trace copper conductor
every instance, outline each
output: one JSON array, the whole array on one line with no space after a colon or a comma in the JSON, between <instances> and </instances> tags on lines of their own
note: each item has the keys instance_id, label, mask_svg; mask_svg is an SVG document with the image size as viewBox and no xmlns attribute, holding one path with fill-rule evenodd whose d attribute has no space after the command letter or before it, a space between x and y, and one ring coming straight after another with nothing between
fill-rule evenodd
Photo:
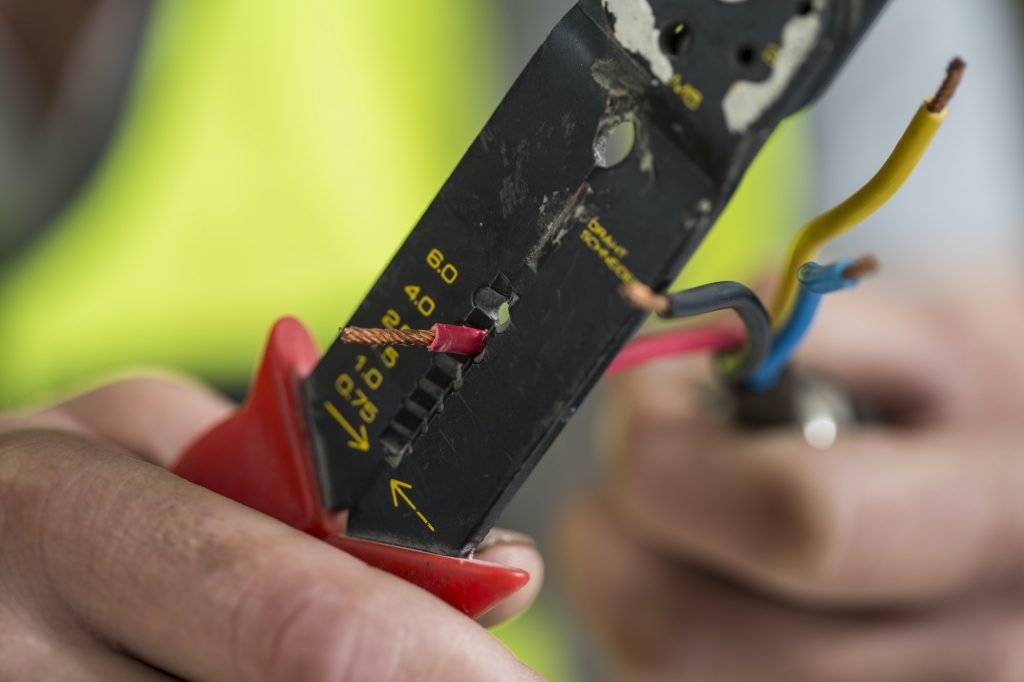
<instances>
[{"instance_id":1,"label":"copper conductor","mask_svg":"<svg viewBox=\"0 0 1024 682\"><path fill-rule=\"evenodd\" d=\"M430 346L435 338L435 332L431 330L401 330L373 329L353 327L345 327L340 330L339 338L342 343L368 345Z\"/></svg>"},{"instance_id":2,"label":"copper conductor","mask_svg":"<svg viewBox=\"0 0 1024 682\"><path fill-rule=\"evenodd\" d=\"M671 303L667 297L656 293L647 285L637 282L633 282L622 286L620 290L622 297L633 307L639 310L661 314L667 314L671 308Z\"/></svg>"},{"instance_id":3,"label":"copper conductor","mask_svg":"<svg viewBox=\"0 0 1024 682\"><path fill-rule=\"evenodd\" d=\"M945 110L955 94L962 80L966 67L966 63L961 58L957 57L949 65L947 71L947 75L936 94L929 102L927 108L930 113L940 113Z\"/></svg>"},{"instance_id":4,"label":"copper conductor","mask_svg":"<svg viewBox=\"0 0 1024 682\"><path fill-rule=\"evenodd\" d=\"M842 272L842 276L847 280L859 280L876 273L880 268L880 262L872 255L865 255L848 267Z\"/></svg>"}]
</instances>

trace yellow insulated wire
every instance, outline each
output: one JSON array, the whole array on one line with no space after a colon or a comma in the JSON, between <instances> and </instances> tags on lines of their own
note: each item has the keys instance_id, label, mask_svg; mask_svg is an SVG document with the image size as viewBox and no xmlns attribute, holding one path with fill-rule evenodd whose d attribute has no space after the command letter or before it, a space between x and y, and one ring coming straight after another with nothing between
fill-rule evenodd
<instances>
[{"instance_id":1,"label":"yellow insulated wire","mask_svg":"<svg viewBox=\"0 0 1024 682\"><path fill-rule=\"evenodd\" d=\"M891 199L912 174L948 114L945 108L936 113L929 110L932 100L927 100L917 113L885 163L872 179L857 192L839 205L814 219L801 230L792 247L770 311L775 329L781 328L792 312L798 289L798 270L803 264L815 259L822 246L828 241L844 233L864 221Z\"/></svg>"}]
</instances>

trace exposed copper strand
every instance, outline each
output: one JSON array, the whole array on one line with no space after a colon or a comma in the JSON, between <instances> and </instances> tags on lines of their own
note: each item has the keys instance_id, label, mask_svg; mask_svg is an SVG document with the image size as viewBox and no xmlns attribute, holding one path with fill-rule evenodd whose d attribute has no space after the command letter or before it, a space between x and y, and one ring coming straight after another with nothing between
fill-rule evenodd
<instances>
[{"instance_id":1,"label":"exposed copper strand","mask_svg":"<svg viewBox=\"0 0 1024 682\"><path fill-rule=\"evenodd\" d=\"M930 101L928 105L928 110L932 113L940 113L945 110L955 94L963 78L966 67L966 63L961 58L955 57L948 67L946 77L935 95Z\"/></svg>"},{"instance_id":2,"label":"exposed copper strand","mask_svg":"<svg viewBox=\"0 0 1024 682\"><path fill-rule=\"evenodd\" d=\"M366 345L382 345L429 346L434 342L435 332L431 330L405 330L372 329L353 327L345 327L340 330L339 338L342 343Z\"/></svg>"},{"instance_id":3,"label":"exposed copper strand","mask_svg":"<svg viewBox=\"0 0 1024 682\"><path fill-rule=\"evenodd\" d=\"M860 258L842 272L842 276L847 280L859 280L871 275L877 273L880 268L880 264L878 260L875 256L869 254Z\"/></svg>"},{"instance_id":4,"label":"exposed copper strand","mask_svg":"<svg viewBox=\"0 0 1024 682\"><path fill-rule=\"evenodd\" d=\"M671 303L667 297L656 293L648 286L639 282L633 282L622 286L620 290L622 297L633 307L640 310L662 314L667 314L671 308Z\"/></svg>"}]
</instances>

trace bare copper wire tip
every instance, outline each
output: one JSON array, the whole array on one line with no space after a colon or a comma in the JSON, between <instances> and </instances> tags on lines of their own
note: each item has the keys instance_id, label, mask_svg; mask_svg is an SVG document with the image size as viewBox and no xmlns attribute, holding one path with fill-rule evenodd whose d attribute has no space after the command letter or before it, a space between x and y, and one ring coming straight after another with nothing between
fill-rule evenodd
<instances>
[{"instance_id":1,"label":"bare copper wire tip","mask_svg":"<svg viewBox=\"0 0 1024 682\"><path fill-rule=\"evenodd\" d=\"M345 327L340 330L339 339L342 343L364 345L413 346L430 346L435 338L435 332L431 330L401 330L373 329L354 327Z\"/></svg>"},{"instance_id":2,"label":"bare copper wire tip","mask_svg":"<svg viewBox=\"0 0 1024 682\"><path fill-rule=\"evenodd\" d=\"M656 293L648 286L639 282L632 282L621 287L620 292L623 298L633 307L639 310L661 314L669 313L671 306L670 301L666 296Z\"/></svg>"},{"instance_id":3,"label":"bare copper wire tip","mask_svg":"<svg viewBox=\"0 0 1024 682\"><path fill-rule=\"evenodd\" d=\"M842 272L842 276L847 280L856 281L877 273L880 268L880 264L878 260L875 256L869 254L860 258Z\"/></svg>"},{"instance_id":4,"label":"bare copper wire tip","mask_svg":"<svg viewBox=\"0 0 1024 682\"><path fill-rule=\"evenodd\" d=\"M952 60L947 69L947 75L936 94L930 101L927 108L930 113L940 113L945 110L955 94L963 78L966 68L966 62L958 56Z\"/></svg>"}]
</instances>

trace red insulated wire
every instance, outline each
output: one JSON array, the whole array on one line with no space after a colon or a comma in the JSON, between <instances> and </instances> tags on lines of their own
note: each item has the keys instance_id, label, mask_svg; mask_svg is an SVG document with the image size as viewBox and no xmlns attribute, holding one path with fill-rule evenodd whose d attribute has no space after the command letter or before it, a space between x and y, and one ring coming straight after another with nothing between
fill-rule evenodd
<instances>
[{"instance_id":1,"label":"red insulated wire","mask_svg":"<svg viewBox=\"0 0 1024 682\"><path fill-rule=\"evenodd\" d=\"M476 328L438 323L429 330L405 330L346 327L340 330L339 339L343 344L380 345L390 346L394 345L423 346L430 352L455 354L473 357L481 353L488 341L488 331Z\"/></svg>"},{"instance_id":2,"label":"red insulated wire","mask_svg":"<svg viewBox=\"0 0 1024 682\"><path fill-rule=\"evenodd\" d=\"M458 354L471 357L480 354L487 343L488 335L486 331L470 327L444 324L434 324L431 330L434 334L434 339L427 347L429 352Z\"/></svg>"},{"instance_id":3,"label":"red insulated wire","mask_svg":"<svg viewBox=\"0 0 1024 682\"><path fill-rule=\"evenodd\" d=\"M707 351L717 352L737 350L744 343L744 334L740 328L709 327L705 328L687 328L639 337L627 345L620 353L605 372L605 376L612 376L662 358ZM346 343L377 345L422 345L432 352L452 353L471 357L480 354L487 342L488 336L486 331L462 326L437 324L430 330L394 330L366 329L349 327L341 330L340 339Z\"/></svg>"},{"instance_id":4,"label":"red insulated wire","mask_svg":"<svg viewBox=\"0 0 1024 682\"><path fill-rule=\"evenodd\" d=\"M744 335L741 329L721 328L687 328L639 337L628 344L619 354L606 371L604 376L612 376L643 365L658 359L707 351L727 351L739 349L744 341Z\"/></svg>"}]
</instances>

